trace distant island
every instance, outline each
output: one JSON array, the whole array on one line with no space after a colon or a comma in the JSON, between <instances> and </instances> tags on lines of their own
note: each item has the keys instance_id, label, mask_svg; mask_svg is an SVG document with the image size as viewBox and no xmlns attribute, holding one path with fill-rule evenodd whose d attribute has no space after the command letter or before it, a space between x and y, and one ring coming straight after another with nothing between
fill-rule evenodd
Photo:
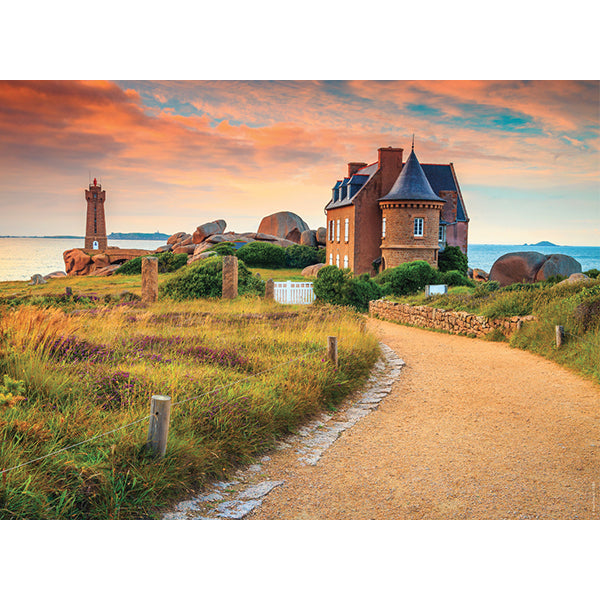
<instances>
[{"instance_id":1,"label":"distant island","mask_svg":"<svg viewBox=\"0 0 600 600\"><path fill-rule=\"evenodd\" d=\"M110 233L107 237L108 239L117 240L139 240L162 241L167 240L170 235L162 233L158 232L152 233L141 233L137 232L133 233L123 233L119 232L115 233Z\"/></svg>"},{"instance_id":2,"label":"distant island","mask_svg":"<svg viewBox=\"0 0 600 600\"><path fill-rule=\"evenodd\" d=\"M14 238L37 239L82 239L82 236L61 235L43 236L30 236L22 235L14 236L4 235L0 235L0 238Z\"/></svg>"},{"instance_id":3,"label":"distant island","mask_svg":"<svg viewBox=\"0 0 600 600\"><path fill-rule=\"evenodd\" d=\"M548 241L540 241L540 242L533 244L529 244L531 246L560 246L558 245ZM526 243L524 245L525 246L529 245Z\"/></svg>"}]
</instances>

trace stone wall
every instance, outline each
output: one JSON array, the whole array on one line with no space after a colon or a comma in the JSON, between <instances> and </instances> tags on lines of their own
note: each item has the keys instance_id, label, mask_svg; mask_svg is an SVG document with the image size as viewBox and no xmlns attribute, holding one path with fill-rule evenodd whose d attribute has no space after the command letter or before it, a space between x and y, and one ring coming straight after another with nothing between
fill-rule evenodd
<instances>
[{"instance_id":1,"label":"stone wall","mask_svg":"<svg viewBox=\"0 0 600 600\"><path fill-rule=\"evenodd\" d=\"M461 311L453 311L425 306L415 306L382 300L377 300L369 302L369 312L370 316L389 321L442 330L458 334L473 334L477 337L481 337L495 330L500 330L506 337L510 337L513 333L521 328L522 323L533 320L534 316L510 317L491 319Z\"/></svg>"}]
</instances>

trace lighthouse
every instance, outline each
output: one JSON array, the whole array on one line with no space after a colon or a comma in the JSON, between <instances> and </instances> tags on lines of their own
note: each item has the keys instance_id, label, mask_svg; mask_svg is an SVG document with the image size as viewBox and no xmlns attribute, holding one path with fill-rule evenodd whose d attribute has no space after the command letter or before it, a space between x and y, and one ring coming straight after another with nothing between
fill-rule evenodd
<instances>
[{"instance_id":1,"label":"lighthouse","mask_svg":"<svg viewBox=\"0 0 600 600\"><path fill-rule=\"evenodd\" d=\"M85 250L105 250L107 247L107 241L105 217L104 206L106 193L94 177L93 184L89 184L89 189L85 189L85 196L87 204L86 230L85 239Z\"/></svg>"}]
</instances>

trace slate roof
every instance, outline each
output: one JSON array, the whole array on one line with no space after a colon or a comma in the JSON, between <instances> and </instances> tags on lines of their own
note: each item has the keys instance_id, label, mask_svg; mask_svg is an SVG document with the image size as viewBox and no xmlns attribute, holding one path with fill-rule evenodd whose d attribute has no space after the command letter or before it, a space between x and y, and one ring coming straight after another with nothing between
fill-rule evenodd
<instances>
[{"instance_id":1,"label":"slate roof","mask_svg":"<svg viewBox=\"0 0 600 600\"><path fill-rule=\"evenodd\" d=\"M426 176L413 150L412 150L398 178L387 195L380 199L380 201L389 200L413 200L440 201L445 202L433 190L431 185Z\"/></svg>"}]
</instances>

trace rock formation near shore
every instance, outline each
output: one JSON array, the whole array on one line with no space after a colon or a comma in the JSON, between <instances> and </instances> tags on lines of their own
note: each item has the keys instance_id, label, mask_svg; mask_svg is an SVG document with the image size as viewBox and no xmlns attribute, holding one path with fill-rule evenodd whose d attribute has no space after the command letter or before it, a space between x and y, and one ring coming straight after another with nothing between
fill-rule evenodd
<instances>
[{"instance_id":1,"label":"rock formation near shore","mask_svg":"<svg viewBox=\"0 0 600 600\"><path fill-rule=\"evenodd\" d=\"M495 261L489 274L489 279L497 281L502 287L514 283L531 283L545 280L552 276L559 275L568 278L572 273L581 273L581 264L573 258L566 255L558 254L545 255L537 252L516 252L503 255Z\"/></svg>"}]
</instances>

